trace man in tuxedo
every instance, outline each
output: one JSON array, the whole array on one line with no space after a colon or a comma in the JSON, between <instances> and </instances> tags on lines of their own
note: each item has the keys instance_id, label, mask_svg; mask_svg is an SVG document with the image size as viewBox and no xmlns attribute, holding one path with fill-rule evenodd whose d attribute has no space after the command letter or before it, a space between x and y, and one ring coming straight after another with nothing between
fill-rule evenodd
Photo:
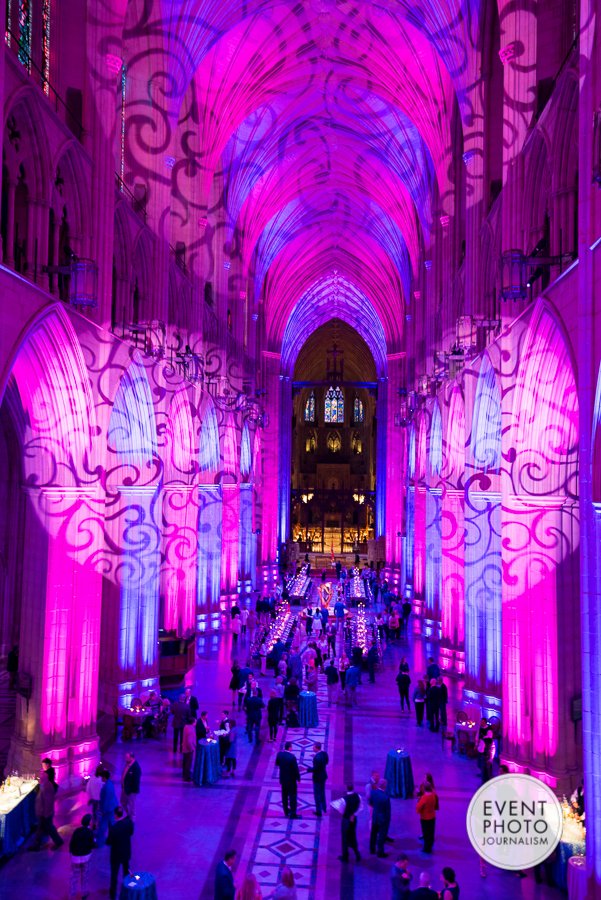
<instances>
[{"instance_id":1,"label":"man in tuxedo","mask_svg":"<svg viewBox=\"0 0 601 900\"><path fill-rule=\"evenodd\" d=\"M292 742L286 742L283 751L278 752L275 762L280 771L280 779L282 802L285 816L289 817L293 819L300 818L297 814L297 785L300 780L300 773L297 760L291 750L292 746Z\"/></svg>"},{"instance_id":2,"label":"man in tuxedo","mask_svg":"<svg viewBox=\"0 0 601 900\"><path fill-rule=\"evenodd\" d=\"M370 795L369 802L373 810L372 823L370 835L370 852L373 853L377 852L378 857L383 858L389 855L384 852L384 845L387 837L391 819L391 802L387 792L387 783L385 779L380 779L377 788L373 788Z\"/></svg>"},{"instance_id":3,"label":"man in tuxedo","mask_svg":"<svg viewBox=\"0 0 601 900\"><path fill-rule=\"evenodd\" d=\"M345 804L341 823L342 853L339 859L345 863L349 861L349 848L354 850L356 861L359 862L361 858L360 854L358 850L356 829L357 825L357 815L360 805L360 797L354 790L353 784L349 784L343 799Z\"/></svg>"},{"instance_id":4,"label":"man in tuxedo","mask_svg":"<svg viewBox=\"0 0 601 900\"><path fill-rule=\"evenodd\" d=\"M135 813L136 799L140 792L141 772L141 768L134 755L131 751L125 755L126 764L122 776L122 787L120 800L120 804L126 814L133 822L135 818Z\"/></svg>"},{"instance_id":5,"label":"man in tuxedo","mask_svg":"<svg viewBox=\"0 0 601 900\"><path fill-rule=\"evenodd\" d=\"M419 887L410 892L409 897L415 900L435 900L439 895L431 887L431 881L430 874L426 872L421 872L419 880Z\"/></svg>"},{"instance_id":6,"label":"man in tuxedo","mask_svg":"<svg viewBox=\"0 0 601 900\"><path fill-rule=\"evenodd\" d=\"M117 882L119 869L122 868L124 878L129 872L129 867L131 856L131 839L134 832L134 825L130 817L125 815L121 806L115 810L115 823L110 826L107 843L110 847L110 868L111 872L110 889L110 900L116 900L117 894Z\"/></svg>"},{"instance_id":7,"label":"man in tuxedo","mask_svg":"<svg viewBox=\"0 0 601 900\"><path fill-rule=\"evenodd\" d=\"M325 788L325 784L327 780L327 772L326 768L329 762L328 754L323 750L321 743L315 743L314 747L315 755L313 759L313 765L307 769L312 773L313 788L316 808L316 816L321 817L327 810L326 805Z\"/></svg>"},{"instance_id":8,"label":"man in tuxedo","mask_svg":"<svg viewBox=\"0 0 601 900\"><path fill-rule=\"evenodd\" d=\"M215 884L215 900L234 900L235 894L235 888L233 874L233 870L236 860L237 855L235 850L230 850L225 853L224 860L219 862L216 869Z\"/></svg>"}]
</instances>

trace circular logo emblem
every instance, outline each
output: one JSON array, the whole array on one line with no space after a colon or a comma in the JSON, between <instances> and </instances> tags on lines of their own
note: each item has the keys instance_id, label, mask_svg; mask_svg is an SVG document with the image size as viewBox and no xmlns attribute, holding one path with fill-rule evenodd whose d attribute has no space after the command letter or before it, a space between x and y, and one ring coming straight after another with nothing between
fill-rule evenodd
<instances>
[{"instance_id":1,"label":"circular logo emblem","mask_svg":"<svg viewBox=\"0 0 601 900\"><path fill-rule=\"evenodd\" d=\"M532 776L517 774L508 774L493 778L482 786L471 800L467 815L467 828L471 843L480 856L492 865L507 870L520 870L532 867L544 861L553 851L559 842L562 834L563 818L561 805L551 788Z\"/></svg>"}]
</instances>

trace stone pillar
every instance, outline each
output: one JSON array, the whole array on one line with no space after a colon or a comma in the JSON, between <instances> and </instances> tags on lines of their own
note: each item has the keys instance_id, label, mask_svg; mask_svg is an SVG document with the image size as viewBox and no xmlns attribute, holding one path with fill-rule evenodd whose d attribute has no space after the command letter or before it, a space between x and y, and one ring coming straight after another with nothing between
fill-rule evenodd
<instances>
[{"instance_id":1,"label":"stone pillar","mask_svg":"<svg viewBox=\"0 0 601 900\"><path fill-rule=\"evenodd\" d=\"M414 590L414 605L416 613L424 613L426 565L426 488L424 484L417 484L415 488L414 505L414 578L413 582Z\"/></svg>"},{"instance_id":2,"label":"stone pillar","mask_svg":"<svg viewBox=\"0 0 601 900\"><path fill-rule=\"evenodd\" d=\"M499 714L501 706L502 648L502 572L501 549L501 493L469 491L467 495L465 507L465 563L464 574L465 596L465 678L464 697L468 703L480 705L489 713Z\"/></svg>"},{"instance_id":3,"label":"stone pillar","mask_svg":"<svg viewBox=\"0 0 601 900\"><path fill-rule=\"evenodd\" d=\"M102 619L103 641L103 663L101 673L101 697L106 709L112 709L115 704L127 705L144 690L158 689L159 671L158 644L161 529L157 521L162 503L160 493L152 486L135 487L121 485L116 489L112 489L107 521L108 543L114 550L114 565L104 584Z\"/></svg>"},{"instance_id":4,"label":"stone pillar","mask_svg":"<svg viewBox=\"0 0 601 900\"><path fill-rule=\"evenodd\" d=\"M161 576L161 595L163 599L162 624L166 631L175 631L178 636L187 636L194 632L196 625L196 581L198 554L197 531L198 508L197 503L197 493L194 486L175 483L166 483L163 489Z\"/></svg>"},{"instance_id":5,"label":"stone pillar","mask_svg":"<svg viewBox=\"0 0 601 900\"><path fill-rule=\"evenodd\" d=\"M292 413L293 409L291 380L289 376L283 374L280 381L280 431L279 435L280 445L279 476L278 529L278 540L279 544L285 543L289 538L290 524L291 476L292 448Z\"/></svg>"},{"instance_id":6,"label":"stone pillar","mask_svg":"<svg viewBox=\"0 0 601 900\"><path fill-rule=\"evenodd\" d=\"M262 351L262 381L266 394L265 403L267 423L264 429L261 450L261 475L263 484L261 513L262 517L260 558L264 571L277 563L279 518L278 513L280 450L281 440L285 440L285 435L280 435L281 420L280 415L281 390L280 385L280 354Z\"/></svg>"},{"instance_id":7,"label":"stone pillar","mask_svg":"<svg viewBox=\"0 0 601 900\"><path fill-rule=\"evenodd\" d=\"M386 534L386 506L387 484L387 440L388 418L388 385L386 377L379 377L378 392L376 407L377 426L376 437L376 496L375 535L376 539L384 538Z\"/></svg>"},{"instance_id":8,"label":"stone pillar","mask_svg":"<svg viewBox=\"0 0 601 900\"><path fill-rule=\"evenodd\" d=\"M57 769L59 782L90 773L98 762L99 748L96 726L98 691L101 577L90 562L89 523L98 516L96 494L75 488L54 487L28 491L26 541L24 564L19 666L21 679L31 678L31 698L18 697L15 732L11 741L7 767L22 772L38 772L42 756L51 756Z\"/></svg>"},{"instance_id":9,"label":"stone pillar","mask_svg":"<svg viewBox=\"0 0 601 900\"><path fill-rule=\"evenodd\" d=\"M221 542L221 593L227 595L230 599L236 595L238 586L238 561L240 510L240 498L239 485L232 483L222 483L222 519Z\"/></svg>"},{"instance_id":10,"label":"stone pillar","mask_svg":"<svg viewBox=\"0 0 601 900\"><path fill-rule=\"evenodd\" d=\"M253 587L253 581L255 538L253 531L253 483L244 483L240 485L239 502L239 541L238 564L238 590L242 597L250 593Z\"/></svg>"},{"instance_id":11,"label":"stone pillar","mask_svg":"<svg viewBox=\"0 0 601 900\"><path fill-rule=\"evenodd\" d=\"M386 438L387 442L386 457L386 479L388 483L386 494L386 524L385 528L386 546L385 557L392 581L398 585L400 576L402 549L404 494L405 481L403 477L405 464L404 453L405 428L395 427L395 416L399 411L399 389L401 385L404 354L388 354L387 417Z\"/></svg>"},{"instance_id":12,"label":"stone pillar","mask_svg":"<svg viewBox=\"0 0 601 900\"><path fill-rule=\"evenodd\" d=\"M221 540L222 536L222 502L221 485L206 484L198 486L198 567L197 630L202 632L219 628L220 621Z\"/></svg>"},{"instance_id":13,"label":"stone pillar","mask_svg":"<svg viewBox=\"0 0 601 900\"><path fill-rule=\"evenodd\" d=\"M570 717L571 703L580 690L578 641L579 633L579 600L578 577L579 512L577 503L565 498L548 496L539 498L511 496L504 500L502 518L503 604L502 616L503 654L503 758L518 770L527 769L560 791L569 790L580 768L581 752Z\"/></svg>"},{"instance_id":14,"label":"stone pillar","mask_svg":"<svg viewBox=\"0 0 601 900\"><path fill-rule=\"evenodd\" d=\"M441 666L462 675L465 669L464 568L464 491L450 489L447 485L442 499L441 528L442 583Z\"/></svg>"},{"instance_id":15,"label":"stone pillar","mask_svg":"<svg viewBox=\"0 0 601 900\"><path fill-rule=\"evenodd\" d=\"M425 580L423 623L424 634L428 637L436 639L440 637L441 601L442 581L441 530L441 488L427 487L425 502Z\"/></svg>"}]
</instances>

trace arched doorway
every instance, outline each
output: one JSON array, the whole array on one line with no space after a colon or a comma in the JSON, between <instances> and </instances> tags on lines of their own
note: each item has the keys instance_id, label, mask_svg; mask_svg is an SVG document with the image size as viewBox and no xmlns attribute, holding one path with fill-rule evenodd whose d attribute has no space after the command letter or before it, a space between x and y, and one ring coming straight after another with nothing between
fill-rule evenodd
<instances>
[{"instance_id":1,"label":"arched doorway","mask_svg":"<svg viewBox=\"0 0 601 900\"><path fill-rule=\"evenodd\" d=\"M373 357L366 343L352 327L339 319L332 319L309 336L300 350L294 369L293 380L290 534L300 553L333 554L367 553L367 542L375 537L376 429L377 374Z\"/></svg>"}]
</instances>

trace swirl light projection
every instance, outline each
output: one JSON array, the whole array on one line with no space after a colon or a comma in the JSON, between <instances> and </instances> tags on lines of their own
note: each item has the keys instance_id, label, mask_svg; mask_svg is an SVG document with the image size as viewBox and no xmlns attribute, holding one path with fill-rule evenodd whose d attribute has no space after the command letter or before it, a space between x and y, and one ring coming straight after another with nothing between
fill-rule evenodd
<instances>
[{"instance_id":1,"label":"swirl light projection","mask_svg":"<svg viewBox=\"0 0 601 900\"><path fill-rule=\"evenodd\" d=\"M442 592L442 630L441 653L443 664L461 673L464 671L464 636L465 622L464 599L464 472L466 443L465 434L465 407L461 390L456 384L452 389L448 407L446 435L443 452L443 469L445 476L441 514Z\"/></svg>"},{"instance_id":2,"label":"swirl light projection","mask_svg":"<svg viewBox=\"0 0 601 900\"><path fill-rule=\"evenodd\" d=\"M513 400L513 428L503 434L503 456L510 464L503 498L502 543L503 575L503 720L505 753L514 761L546 772L548 778L577 764L577 750L566 738L570 731L569 705L564 698L578 694L580 680L575 641L561 639L567 623L579 621L578 576L579 517L577 498L579 420L577 393L570 354L554 313L542 303L536 309L529 328Z\"/></svg>"},{"instance_id":3,"label":"swirl light projection","mask_svg":"<svg viewBox=\"0 0 601 900\"><path fill-rule=\"evenodd\" d=\"M502 619L501 518L501 496L498 481L498 470L501 464L501 399L497 375L488 355L484 354L481 363L476 386L470 442L470 447L475 473L468 479L465 501L465 631L466 697L487 709L498 711L501 703Z\"/></svg>"}]
</instances>

